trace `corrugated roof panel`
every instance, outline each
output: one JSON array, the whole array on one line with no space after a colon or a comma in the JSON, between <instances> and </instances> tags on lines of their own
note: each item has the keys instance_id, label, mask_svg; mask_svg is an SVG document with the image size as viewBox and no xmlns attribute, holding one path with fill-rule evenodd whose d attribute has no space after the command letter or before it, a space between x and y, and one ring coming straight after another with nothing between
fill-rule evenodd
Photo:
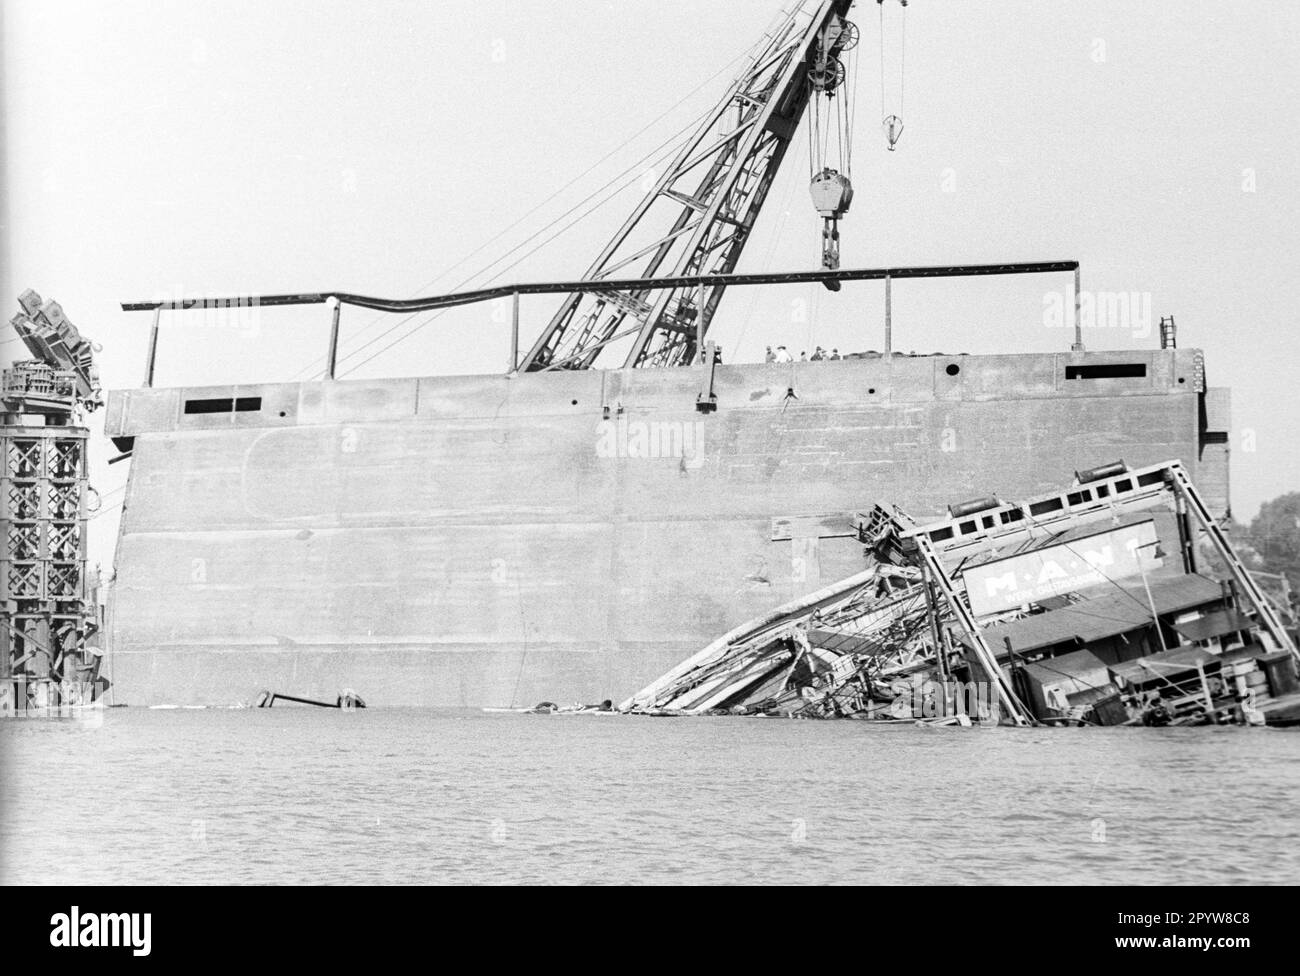
<instances>
[{"instance_id":1,"label":"corrugated roof panel","mask_svg":"<svg viewBox=\"0 0 1300 976\"><path fill-rule=\"evenodd\" d=\"M1025 652L1077 639L1087 643L1141 628L1151 621L1151 611L1144 587L1116 585L1110 592L1061 609L1033 615L985 629L984 637L997 654L1005 653L1008 637L1013 650ZM1151 598L1161 615L1221 600L1223 590L1218 582L1198 574L1189 574L1150 582Z\"/></svg>"}]
</instances>

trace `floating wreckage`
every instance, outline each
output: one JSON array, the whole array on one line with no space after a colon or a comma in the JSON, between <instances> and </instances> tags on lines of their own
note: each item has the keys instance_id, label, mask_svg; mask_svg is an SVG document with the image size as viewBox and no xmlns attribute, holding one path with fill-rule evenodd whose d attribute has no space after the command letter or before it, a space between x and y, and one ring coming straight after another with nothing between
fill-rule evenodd
<instances>
[{"instance_id":1,"label":"floating wreckage","mask_svg":"<svg viewBox=\"0 0 1300 976\"><path fill-rule=\"evenodd\" d=\"M254 701L254 707L261 708L272 708L277 701L286 701L326 708L336 708L344 710L362 709L366 707L366 703L357 692L351 689L344 689L339 692L335 702L322 701L304 698L267 690L261 691Z\"/></svg>"},{"instance_id":2,"label":"floating wreckage","mask_svg":"<svg viewBox=\"0 0 1300 976\"><path fill-rule=\"evenodd\" d=\"M1275 604L1256 584L1191 482L1180 461L1131 470L1122 462L1077 473L1073 485L1013 504L989 497L949 508L949 518L922 525L897 508L880 505L856 519L868 562L866 570L736 628L620 704L621 712L658 715L719 714L918 721L936 724L1085 725L1300 724L1299 659L1289 609Z\"/></svg>"},{"instance_id":3,"label":"floating wreckage","mask_svg":"<svg viewBox=\"0 0 1300 976\"><path fill-rule=\"evenodd\" d=\"M497 713L559 715L609 715L620 714L614 709L612 700L607 699L598 704L559 704L549 701L543 701L531 707L483 707L482 712Z\"/></svg>"}]
</instances>

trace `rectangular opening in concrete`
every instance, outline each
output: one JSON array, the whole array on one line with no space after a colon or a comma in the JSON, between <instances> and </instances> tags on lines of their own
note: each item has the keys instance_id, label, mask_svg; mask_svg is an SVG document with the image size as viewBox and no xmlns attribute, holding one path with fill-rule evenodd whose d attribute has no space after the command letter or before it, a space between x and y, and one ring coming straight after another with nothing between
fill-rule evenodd
<instances>
[{"instance_id":1,"label":"rectangular opening in concrete","mask_svg":"<svg viewBox=\"0 0 1300 976\"><path fill-rule=\"evenodd\" d=\"M1145 363L1116 363L1110 364L1070 365L1066 367L1066 380L1117 378L1139 378L1147 376L1147 368Z\"/></svg>"},{"instance_id":2,"label":"rectangular opening in concrete","mask_svg":"<svg viewBox=\"0 0 1300 976\"><path fill-rule=\"evenodd\" d=\"M184 404L184 414L209 414L239 412L255 412L261 410L262 402L262 397L248 397L232 398L209 398L186 400Z\"/></svg>"},{"instance_id":3,"label":"rectangular opening in concrete","mask_svg":"<svg viewBox=\"0 0 1300 976\"><path fill-rule=\"evenodd\" d=\"M184 414L209 414L231 412L233 402L232 398L211 398L186 400L184 406Z\"/></svg>"}]
</instances>

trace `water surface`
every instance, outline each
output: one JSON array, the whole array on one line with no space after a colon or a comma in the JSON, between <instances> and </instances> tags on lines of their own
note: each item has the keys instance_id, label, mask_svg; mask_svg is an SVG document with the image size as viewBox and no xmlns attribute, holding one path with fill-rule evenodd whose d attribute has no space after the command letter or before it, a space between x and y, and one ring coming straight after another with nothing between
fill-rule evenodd
<instances>
[{"instance_id":1,"label":"water surface","mask_svg":"<svg viewBox=\"0 0 1300 976\"><path fill-rule=\"evenodd\" d=\"M23 719L0 722L3 799L0 803L0 879L7 883L905 883L1115 883L1170 884L1294 883L1299 880L1300 733L1263 729L942 729L855 722L491 714L460 710L377 708L352 713L282 705L270 710L109 710L96 722Z\"/></svg>"}]
</instances>

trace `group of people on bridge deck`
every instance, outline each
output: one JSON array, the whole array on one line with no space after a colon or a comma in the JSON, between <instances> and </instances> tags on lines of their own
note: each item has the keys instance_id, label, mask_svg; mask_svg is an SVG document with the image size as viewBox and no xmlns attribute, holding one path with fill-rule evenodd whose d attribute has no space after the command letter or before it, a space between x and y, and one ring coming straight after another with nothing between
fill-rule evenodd
<instances>
[{"instance_id":1,"label":"group of people on bridge deck","mask_svg":"<svg viewBox=\"0 0 1300 976\"><path fill-rule=\"evenodd\" d=\"M803 362L829 360L838 360L842 358L837 349L833 348L828 354L821 346L816 346L813 354L810 358L806 351L802 351L798 361ZM795 361L784 345L779 345L774 352L773 347L767 345L765 359L767 363L783 363Z\"/></svg>"}]
</instances>

